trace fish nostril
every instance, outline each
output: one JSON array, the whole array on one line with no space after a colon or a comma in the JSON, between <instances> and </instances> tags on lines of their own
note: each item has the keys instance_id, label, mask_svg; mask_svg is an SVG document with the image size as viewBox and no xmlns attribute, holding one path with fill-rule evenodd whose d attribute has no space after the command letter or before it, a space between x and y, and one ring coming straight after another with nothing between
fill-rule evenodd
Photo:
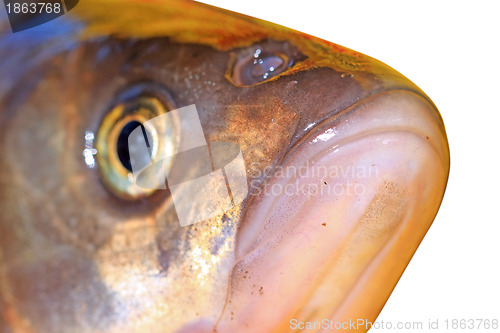
<instances>
[{"instance_id":1,"label":"fish nostril","mask_svg":"<svg viewBox=\"0 0 500 333\"><path fill-rule=\"evenodd\" d=\"M235 62L231 77L236 84L242 86L250 86L267 80L283 72L291 65L292 61L284 54L267 54L261 51L258 47L253 54L244 56L239 59Z\"/></svg>"},{"instance_id":2,"label":"fish nostril","mask_svg":"<svg viewBox=\"0 0 500 333\"><path fill-rule=\"evenodd\" d=\"M285 61L282 57L278 56L271 55L263 58L254 59L253 63L253 67L251 71L252 76L256 79L267 79L269 76L281 71L281 66L284 66Z\"/></svg>"},{"instance_id":3,"label":"fish nostril","mask_svg":"<svg viewBox=\"0 0 500 333\"><path fill-rule=\"evenodd\" d=\"M225 76L229 81L238 86L243 87L253 86L269 80L285 72L295 64L307 58L291 44L273 41L268 40L244 49L235 50L232 54L228 69Z\"/></svg>"}]
</instances>

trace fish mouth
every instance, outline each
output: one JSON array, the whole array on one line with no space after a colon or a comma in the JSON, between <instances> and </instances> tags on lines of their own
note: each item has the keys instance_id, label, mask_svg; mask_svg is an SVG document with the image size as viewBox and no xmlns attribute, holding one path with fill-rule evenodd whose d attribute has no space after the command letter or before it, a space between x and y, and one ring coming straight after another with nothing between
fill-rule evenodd
<instances>
[{"instance_id":1,"label":"fish mouth","mask_svg":"<svg viewBox=\"0 0 500 333\"><path fill-rule=\"evenodd\" d=\"M262 324L259 329L269 331L290 329L290 320L315 320L332 319L340 322L348 320L367 319L374 321L429 227L437 211L446 186L449 159L442 121L434 106L424 97L408 90L392 90L379 93L365 99L318 125L290 150L281 163L251 197L243 214L238 231L235 256L237 263L231 274L231 289L219 329L223 332L243 327L257 321Z\"/></svg>"}]
</instances>

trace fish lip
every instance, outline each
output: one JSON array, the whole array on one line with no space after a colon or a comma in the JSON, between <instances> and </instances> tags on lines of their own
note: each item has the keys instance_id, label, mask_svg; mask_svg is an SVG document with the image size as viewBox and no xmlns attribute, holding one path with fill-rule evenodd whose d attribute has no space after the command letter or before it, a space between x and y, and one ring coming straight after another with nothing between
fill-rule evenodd
<instances>
[{"instance_id":1,"label":"fish lip","mask_svg":"<svg viewBox=\"0 0 500 333\"><path fill-rule=\"evenodd\" d=\"M414 90L401 88L402 89L390 89L375 92L364 98L357 101L345 108L315 125L296 142L279 161L274 168L285 165L296 156L298 151L303 145L315 140L323 134L332 134L330 138L325 138L327 142L339 133L326 133L331 126L349 117L361 108L390 94L406 94L420 100L427 105L430 111L428 115L436 121L436 135L441 134L445 141L433 140L431 144L438 155L443 157L442 164L447 167L446 174L449 175L449 149L443 122L441 117L435 106L426 95ZM412 132L417 135L430 138L422 132L422 128L418 128L414 126L406 126L396 125L394 126L378 126L376 132L373 128L349 135L343 138L334 138L331 148L332 151L350 142L358 140L370 135L386 133L392 131L403 131ZM254 252L269 242L272 237L268 237L267 240L258 246L242 245L240 234L242 231L242 225L238 225L238 235L236 241L236 261L240 260ZM242 213L241 221L245 223L248 218L249 211L257 205L264 199L259 200L257 196L249 190L250 198L246 203ZM276 170L266 175L259 187L260 189L275 178ZM272 211L273 205L268 210Z\"/></svg>"},{"instance_id":2,"label":"fish lip","mask_svg":"<svg viewBox=\"0 0 500 333\"><path fill-rule=\"evenodd\" d=\"M367 95L362 97L340 110L333 108L328 113L329 115L317 123L311 123L304 129L302 134L296 142L291 142L291 146L278 162L278 164L286 162L287 158L289 158L297 147L298 143L305 140L312 135L320 128L328 125L343 117L347 117L351 113L356 111L359 107L368 102L388 93L397 92L406 92L414 94L428 101L435 108L437 116L441 117L435 106L425 94L416 90L408 88L392 88L390 89L378 89L373 91ZM299 127L295 130L295 135L301 130Z\"/></svg>"},{"instance_id":3,"label":"fish lip","mask_svg":"<svg viewBox=\"0 0 500 333\"><path fill-rule=\"evenodd\" d=\"M332 124L346 117L355 112L362 106L369 102L387 94L400 92L412 94L428 102L433 109L435 116L437 116L441 123L442 132L445 139L445 145L444 150L449 151L449 146L442 118L436 107L428 97L428 96L420 91L408 88L394 88L390 89L384 89L376 90L364 97L354 102L343 109L329 116L312 126L309 123L304 134L295 142L291 144L286 154L283 155L277 163L277 165L281 165L287 162L294 154L299 147L299 145L313 136L323 128L328 127ZM294 132L298 133L298 129Z\"/></svg>"}]
</instances>

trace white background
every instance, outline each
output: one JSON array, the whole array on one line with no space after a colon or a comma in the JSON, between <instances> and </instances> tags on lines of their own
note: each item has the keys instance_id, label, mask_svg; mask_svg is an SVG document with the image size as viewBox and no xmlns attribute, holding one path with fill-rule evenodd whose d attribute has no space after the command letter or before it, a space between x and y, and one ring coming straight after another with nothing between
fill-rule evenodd
<instances>
[{"instance_id":1,"label":"white background","mask_svg":"<svg viewBox=\"0 0 500 333\"><path fill-rule=\"evenodd\" d=\"M429 319L439 319L439 330L404 330L404 332L445 332L444 319L500 318L500 220L498 210L500 206L500 147L500 2L490 1L463 2L455 1L327 1L309 0L305 1L261 0L209 0L204 2L283 25L328 40L371 56L388 64L410 79L426 92L438 107L444 119L451 150L451 168L449 181L443 203L436 219L377 320L386 322L423 321L426 328ZM494 330L448 330L459 332L492 332Z\"/></svg>"}]
</instances>

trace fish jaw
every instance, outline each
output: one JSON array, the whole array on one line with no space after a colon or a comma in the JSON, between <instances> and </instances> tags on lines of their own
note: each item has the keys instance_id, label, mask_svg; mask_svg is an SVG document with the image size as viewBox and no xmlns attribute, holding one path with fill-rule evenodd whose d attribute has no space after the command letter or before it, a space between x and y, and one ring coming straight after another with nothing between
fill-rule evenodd
<instances>
[{"instance_id":1,"label":"fish jaw","mask_svg":"<svg viewBox=\"0 0 500 333\"><path fill-rule=\"evenodd\" d=\"M283 164L260 188L250 200L241 222L236 245L236 264L231 275L230 295L217 332L243 331L247 332L272 331L289 331L293 318L299 322L330 320L335 324L362 320L373 323L430 226L438 210L446 185L449 167L448 147L441 120L433 105L424 97L406 90L394 90L380 93L361 101L344 112L318 126L285 156ZM355 331L349 326L349 331L364 332L370 327L361 325Z\"/></svg>"}]
</instances>

